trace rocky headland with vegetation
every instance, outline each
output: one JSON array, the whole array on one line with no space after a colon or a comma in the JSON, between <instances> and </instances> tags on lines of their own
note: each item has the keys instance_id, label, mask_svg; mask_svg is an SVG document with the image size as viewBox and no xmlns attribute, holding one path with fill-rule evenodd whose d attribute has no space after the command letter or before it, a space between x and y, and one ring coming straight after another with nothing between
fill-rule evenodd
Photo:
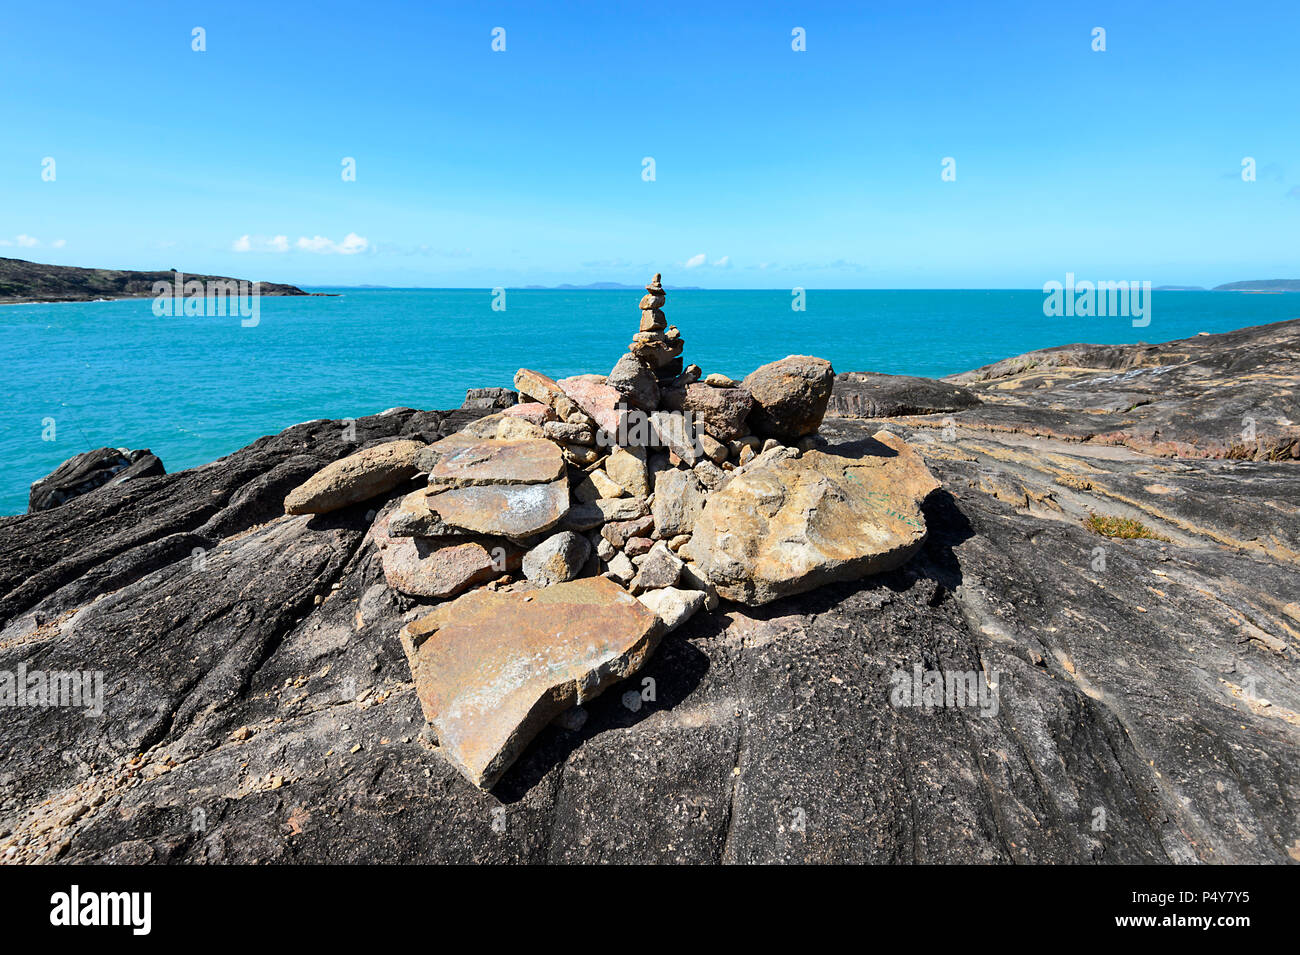
<instances>
[{"instance_id":1,"label":"rocky headland with vegetation","mask_svg":"<svg viewBox=\"0 0 1300 955\"><path fill-rule=\"evenodd\" d=\"M179 273L174 270L150 271L117 270L54 265L0 257L0 304L71 302L154 297L156 282L174 285L179 274L186 281L197 282L207 287L217 284L236 283L242 280L202 274ZM310 294L294 286L276 283L258 283L258 294L269 296L297 296Z\"/></svg>"}]
</instances>

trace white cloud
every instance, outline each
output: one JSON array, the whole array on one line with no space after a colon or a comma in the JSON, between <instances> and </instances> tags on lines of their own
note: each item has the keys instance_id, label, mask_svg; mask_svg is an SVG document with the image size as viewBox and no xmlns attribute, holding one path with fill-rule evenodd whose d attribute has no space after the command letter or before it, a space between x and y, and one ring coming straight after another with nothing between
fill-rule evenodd
<instances>
[{"instance_id":1,"label":"white cloud","mask_svg":"<svg viewBox=\"0 0 1300 955\"><path fill-rule=\"evenodd\" d=\"M320 254L335 254L350 255L366 251L369 247L368 240L354 233L348 233L341 242L335 242L329 238L318 235L311 238L301 237L297 240L297 247L302 250Z\"/></svg>"},{"instance_id":2,"label":"white cloud","mask_svg":"<svg viewBox=\"0 0 1300 955\"><path fill-rule=\"evenodd\" d=\"M278 235L270 237L245 234L232 242L231 250L238 253L257 252L281 253L289 251L291 247L289 239L286 235Z\"/></svg>"},{"instance_id":3,"label":"white cloud","mask_svg":"<svg viewBox=\"0 0 1300 955\"><path fill-rule=\"evenodd\" d=\"M729 255L725 255L718 259L710 263L705 253L700 253L691 257L684 263L684 267L688 269L693 269L708 265L714 268L726 268L730 267L730 259Z\"/></svg>"},{"instance_id":4,"label":"white cloud","mask_svg":"<svg viewBox=\"0 0 1300 955\"><path fill-rule=\"evenodd\" d=\"M331 251L334 244L332 241L325 237L318 235L310 239L306 237L300 237L297 241L297 247L305 251L317 253L326 253Z\"/></svg>"},{"instance_id":5,"label":"white cloud","mask_svg":"<svg viewBox=\"0 0 1300 955\"><path fill-rule=\"evenodd\" d=\"M0 246L16 246L26 248L33 248L41 246L43 243L38 238L25 234L20 234L11 239L0 239ZM62 248L67 242L62 239L58 239L48 244L54 248Z\"/></svg>"},{"instance_id":6,"label":"white cloud","mask_svg":"<svg viewBox=\"0 0 1300 955\"><path fill-rule=\"evenodd\" d=\"M350 256L369 251L370 245L369 239L355 233L348 233L337 243L327 235L300 235L296 241L291 243L288 235L241 235L230 244L230 252L289 252L292 247L301 252L312 252L318 255L333 255Z\"/></svg>"}]
</instances>

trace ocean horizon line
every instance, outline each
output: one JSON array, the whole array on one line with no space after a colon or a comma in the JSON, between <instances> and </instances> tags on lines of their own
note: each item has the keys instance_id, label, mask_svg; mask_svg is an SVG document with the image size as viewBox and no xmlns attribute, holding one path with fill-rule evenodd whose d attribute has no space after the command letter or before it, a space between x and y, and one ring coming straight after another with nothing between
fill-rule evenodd
<instances>
[{"instance_id":1,"label":"ocean horizon line","mask_svg":"<svg viewBox=\"0 0 1300 955\"><path fill-rule=\"evenodd\" d=\"M831 287L793 286L730 288L693 286L685 287L664 286L665 290L671 292L778 292L789 293L793 287L811 292L1044 292L1041 287L989 286L897 287ZM490 292L499 287L509 291L606 292L627 292L640 287L632 286L620 288L567 285L555 286L517 285L493 286L436 286L344 285L303 283L296 286L304 290L381 291L463 291ZM1300 289L1248 289L1183 286L1153 286L1151 290L1161 292L1243 292L1253 294L1300 294Z\"/></svg>"}]
</instances>

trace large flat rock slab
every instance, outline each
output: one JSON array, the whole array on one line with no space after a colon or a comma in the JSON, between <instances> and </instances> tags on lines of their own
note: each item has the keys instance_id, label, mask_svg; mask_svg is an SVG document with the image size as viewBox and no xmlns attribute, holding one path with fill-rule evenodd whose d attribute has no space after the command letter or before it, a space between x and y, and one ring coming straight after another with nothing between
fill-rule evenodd
<instances>
[{"instance_id":1,"label":"large flat rock slab","mask_svg":"<svg viewBox=\"0 0 1300 955\"><path fill-rule=\"evenodd\" d=\"M460 440L433 461L428 480L429 486L448 487L462 487L490 484L534 484L555 481L564 471L564 462L559 446L546 439L520 440L483 439L471 442Z\"/></svg>"},{"instance_id":2,"label":"large flat rock slab","mask_svg":"<svg viewBox=\"0 0 1300 955\"><path fill-rule=\"evenodd\" d=\"M611 684L636 672L655 649L663 626L656 615L615 583L603 578L589 578L522 593L472 592L403 627L401 634L424 715L435 731L443 754L475 787L492 787L532 738L558 714L595 697Z\"/></svg>"},{"instance_id":3,"label":"large flat rock slab","mask_svg":"<svg viewBox=\"0 0 1300 955\"><path fill-rule=\"evenodd\" d=\"M509 485L479 485L447 489L433 487L414 490L402 500L391 516L388 531L393 537L456 537L470 535L481 535L522 539L554 529L570 510L569 483L565 475L558 480L543 484Z\"/></svg>"},{"instance_id":4,"label":"large flat rock slab","mask_svg":"<svg viewBox=\"0 0 1300 955\"><path fill-rule=\"evenodd\" d=\"M518 538L525 538L554 528L569 510L570 502L567 476L546 484L514 485L484 485L450 489L430 494L425 500L427 506L447 524L473 533Z\"/></svg>"},{"instance_id":5,"label":"large flat rock slab","mask_svg":"<svg viewBox=\"0 0 1300 955\"><path fill-rule=\"evenodd\" d=\"M877 432L870 452L856 459L811 450L800 457L783 457L737 474L724 488L710 495L694 525L689 554L723 597L754 606L834 582L892 570L909 560L926 538L926 523L919 504L939 486L919 456L891 432Z\"/></svg>"}]
</instances>

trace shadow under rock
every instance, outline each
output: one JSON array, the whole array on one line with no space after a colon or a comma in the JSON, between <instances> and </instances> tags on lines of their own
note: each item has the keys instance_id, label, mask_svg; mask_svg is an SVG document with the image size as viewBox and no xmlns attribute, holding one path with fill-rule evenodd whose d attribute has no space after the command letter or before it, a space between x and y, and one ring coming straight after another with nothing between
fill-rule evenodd
<instances>
[{"instance_id":1,"label":"shadow under rock","mask_svg":"<svg viewBox=\"0 0 1300 955\"><path fill-rule=\"evenodd\" d=\"M502 802L508 804L519 801L555 767L563 764L573 752L594 737L609 730L630 728L658 711L671 710L688 697L701 682L709 667L708 656L683 638L680 630L666 635L643 669L628 679L615 684L582 708L588 714L585 722L578 730L568 730L555 723L548 726L530 743L523 754L494 787L492 793ZM654 679L656 701L641 703L635 711L625 705L622 698L628 691L640 693L646 678Z\"/></svg>"},{"instance_id":2,"label":"shadow under rock","mask_svg":"<svg viewBox=\"0 0 1300 955\"><path fill-rule=\"evenodd\" d=\"M898 452L893 448L874 438L868 436L839 442L831 441L826 447L818 450L848 458L857 459L872 456L889 458L898 456Z\"/></svg>"},{"instance_id":3,"label":"shadow under rock","mask_svg":"<svg viewBox=\"0 0 1300 955\"><path fill-rule=\"evenodd\" d=\"M922 548L908 565L924 571L926 575L951 592L960 586L963 580L960 563L955 548L975 536L975 529L953 496L945 489L941 488L930 494L922 505L927 527L927 539Z\"/></svg>"}]
</instances>

